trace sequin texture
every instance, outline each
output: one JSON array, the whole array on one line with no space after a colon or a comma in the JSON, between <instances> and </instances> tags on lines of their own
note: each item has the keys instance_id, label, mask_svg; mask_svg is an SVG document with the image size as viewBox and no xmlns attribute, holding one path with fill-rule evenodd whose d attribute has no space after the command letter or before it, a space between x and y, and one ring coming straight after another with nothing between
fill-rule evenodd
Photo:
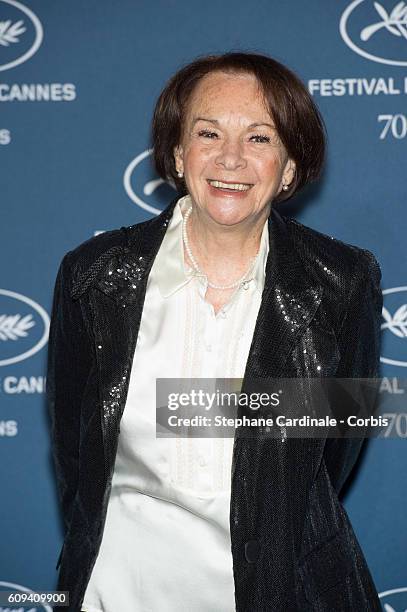
<instances>
[{"instance_id":1,"label":"sequin texture","mask_svg":"<svg viewBox=\"0 0 407 612\"><path fill-rule=\"evenodd\" d=\"M135 260L129 256L124 260L120 257L114 257L110 262L104 276L100 281L98 286L108 295L114 295L115 299L123 308L134 300L140 281L144 278L146 270L144 256L138 256Z\"/></svg>"},{"instance_id":2,"label":"sequin texture","mask_svg":"<svg viewBox=\"0 0 407 612\"><path fill-rule=\"evenodd\" d=\"M105 422L109 421L113 418L118 418L118 413L123 405L123 394L127 387L126 382L127 381L128 369L125 372L125 373L117 383L110 387L107 393L107 399L103 400L103 415Z\"/></svg>"}]
</instances>

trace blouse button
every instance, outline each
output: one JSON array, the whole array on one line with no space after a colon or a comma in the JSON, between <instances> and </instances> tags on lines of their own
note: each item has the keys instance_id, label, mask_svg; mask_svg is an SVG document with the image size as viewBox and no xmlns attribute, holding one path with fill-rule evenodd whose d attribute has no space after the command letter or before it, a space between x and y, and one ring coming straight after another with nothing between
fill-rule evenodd
<instances>
[{"instance_id":1,"label":"blouse button","mask_svg":"<svg viewBox=\"0 0 407 612\"><path fill-rule=\"evenodd\" d=\"M248 540L245 544L244 550L245 552L245 557L248 563L255 563L257 560L259 556L260 552L260 545L258 540L254 539L250 540Z\"/></svg>"},{"instance_id":2,"label":"blouse button","mask_svg":"<svg viewBox=\"0 0 407 612\"><path fill-rule=\"evenodd\" d=\"M206 461L205 457L201 456L199 458L199 464L202 468L203 467L207 465L207 461Z\"/></svg>"}]
</instances>

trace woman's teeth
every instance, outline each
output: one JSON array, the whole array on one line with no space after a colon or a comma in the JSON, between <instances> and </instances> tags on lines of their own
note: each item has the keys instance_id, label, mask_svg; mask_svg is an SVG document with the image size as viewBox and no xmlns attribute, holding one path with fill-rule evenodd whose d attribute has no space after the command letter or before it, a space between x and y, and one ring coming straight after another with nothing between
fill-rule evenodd
<instances>
[{"instance_id":1,"label":"woman's teeth","mask_svg":"<svg viewBox=\"0 0 407 612\"><path fill-rule=\"evenodd\" d=\"M209 184L217 188L233 190L241 191L245 191L249 189L250 189L251 185L247 184L239 183L231 184L233 183L224 183L220 181L210 180L209 179Z\"/></svg>"}]
</instances>

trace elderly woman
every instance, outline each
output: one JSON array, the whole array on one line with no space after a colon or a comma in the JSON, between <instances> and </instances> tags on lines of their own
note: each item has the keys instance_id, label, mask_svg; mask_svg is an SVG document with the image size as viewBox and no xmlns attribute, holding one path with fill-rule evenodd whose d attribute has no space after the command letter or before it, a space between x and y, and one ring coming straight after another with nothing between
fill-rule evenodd
<instances>
[{"instance_id":1,"label":"elderly woman","mask_svg":"<svg viewBox=\"0 0 407 612\"><path fill-rule=\"evenodd\" d=\"M59 590L69 591L71 612L231 612L378 611L382 608L369 570L345 510L338 497L360 451L362 439L292 439L264 437L206 438L156 438L156 378L242 378L244 382L277 377L377 377L381 307L380 268L372 253L316 231L281 213L281 205L320 174L324 156L324 122L303 84L290 70L268 56L243 52L199 58L176 73L162 91L155 109L152 129L155 165L160 176L174 184L180 194L155 218L93 237L64 256L56 279L50 335L47 386L52 423L53 449L66 533L59 560Z\"/></svg>"}]
</instances>

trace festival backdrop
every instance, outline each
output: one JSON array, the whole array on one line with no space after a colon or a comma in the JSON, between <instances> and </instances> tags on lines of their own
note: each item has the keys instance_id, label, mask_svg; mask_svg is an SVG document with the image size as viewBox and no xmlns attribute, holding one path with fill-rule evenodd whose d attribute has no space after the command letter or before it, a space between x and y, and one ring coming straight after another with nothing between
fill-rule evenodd
<instances>
[{"instance_id":1,"label":"festival backdrop","mask_svg":"<svg viewBox=\"0 0 407 612\"><path fill-rule=\"evenodd\" d=\"M323 180L286 206L286 213L317 230L374 252L381 266L384 301L382 328L382 394L403 400L407 362L407 290L405 238L407 224L406 187L407 107L407 3L394 0L277 1L207 0L98 1L0 0L0 171L1 175L0 398L1 531L0 590L53 590L57 584L55 566L63 537L50 446L50 426L45 399L45 369L51 300L57 269L64 254L90 237L107 230L145 220L160 212L174 195L173 187L157 178L151 163L149 128L154 102L167 79L182 65L201 54L241 50L267 53L291 67L302 78L323 114L328 132L328 158ZM387 611L402 611L407 608L406 455L406 425L400 417L395 424L400 436L369 441L342 500L350 518Z\"/></svg>"}]
</instances>

